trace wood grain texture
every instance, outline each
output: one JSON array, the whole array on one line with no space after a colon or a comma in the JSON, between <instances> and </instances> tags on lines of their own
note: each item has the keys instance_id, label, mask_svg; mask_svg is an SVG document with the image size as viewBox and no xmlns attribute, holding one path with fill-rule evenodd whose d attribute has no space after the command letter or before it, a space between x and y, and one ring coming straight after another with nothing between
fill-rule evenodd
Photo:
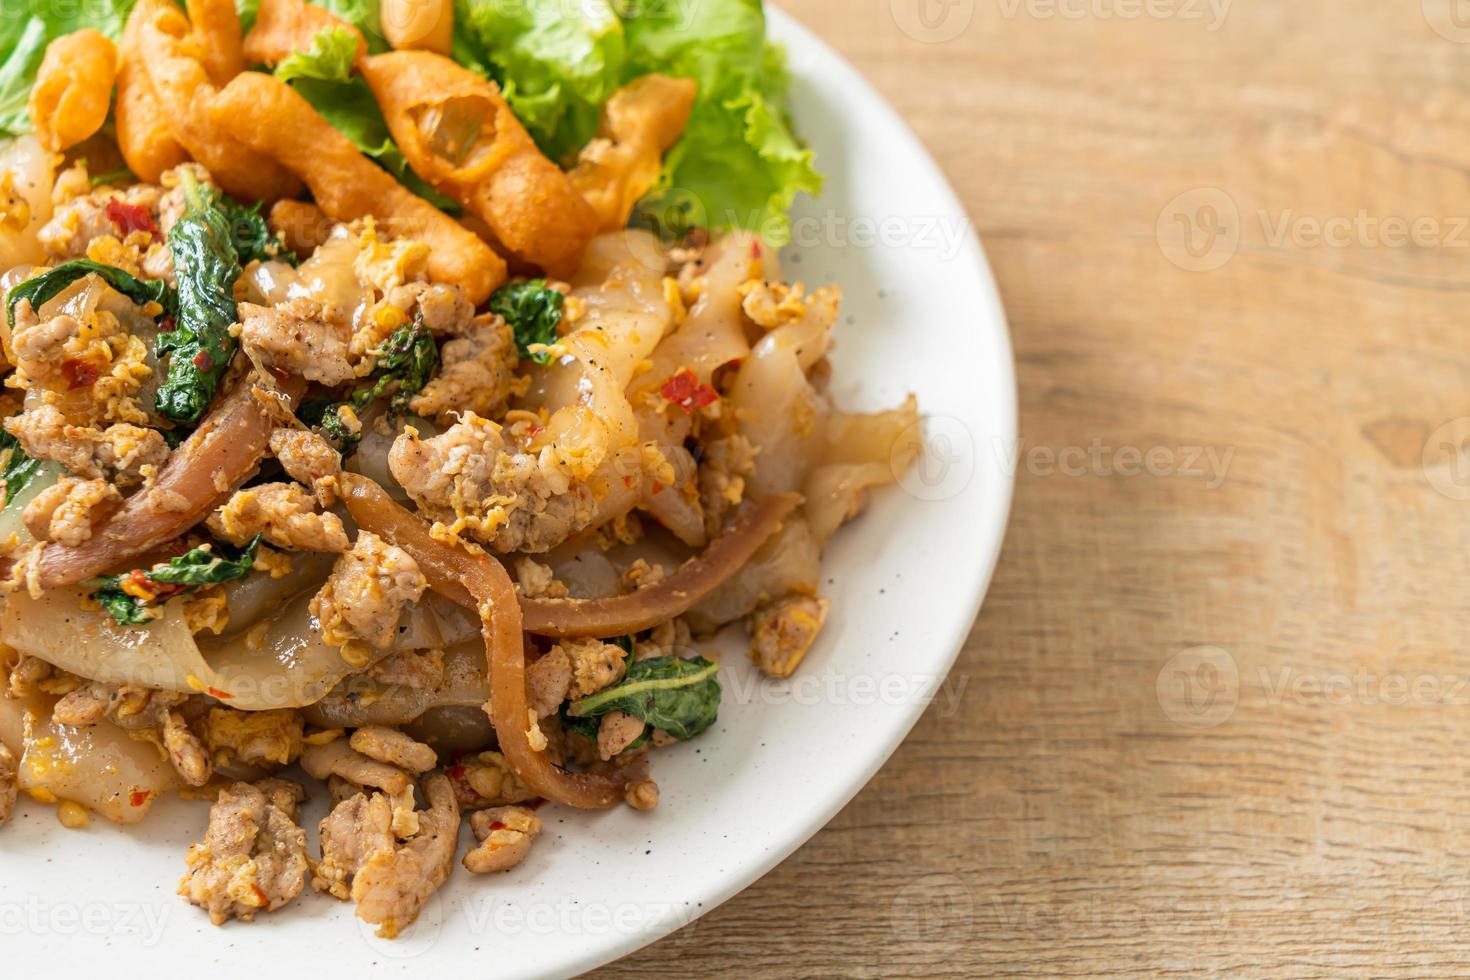
<instances>
[{"instance_id":1,"label":"wood grain texture","mask_svg":"<svg viewBox=\"0 0 1470 980\"><path fill-rule=\"evenodd\" d=\"M1013 519L994 586L956 669L966 686L957 712L935 706L876 779L819 835L764 880L686 929L603 971L605 976L1151 975L1161 973L1464 975L1470 954L1470 643L1470 467L1463 452L1470 423L1470 26L1450 19L1452 0L1153 0L932 0L928 22L913 20L921 0L785 0L785 6L851 60L913 125L958 189L987 247L1009 312L1019 366L1023 434Z\"/></svg>"}]
</instances>

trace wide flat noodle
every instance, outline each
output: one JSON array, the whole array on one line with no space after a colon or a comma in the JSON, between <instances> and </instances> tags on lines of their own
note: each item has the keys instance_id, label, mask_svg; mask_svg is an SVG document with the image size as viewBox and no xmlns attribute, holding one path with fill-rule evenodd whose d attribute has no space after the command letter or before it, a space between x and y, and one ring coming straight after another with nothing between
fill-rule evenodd
<instances>
[{"instance_id":1,"label":"wide flat noodle","mask_svg":"<svg viewBox=\"0 0 1470 980\"><path fill-rule=\"evenodd\" d=\"M203 651L185 624L179 601L165 604L163 618L142 626L119 626L103 611L83 608L84 590L57 589L37 599L19 592L9 597L0 613L0 641L77 675L110 684L129 684L175 692L208 694L237 709L254 710L299 707L319 699L353 669L342 658L338 648L324 643L307 607L311 594L301 594L262 633L248 631L226 638L208 640Z\"/></svg>"},{"instance_id":2,"label":"wide flat noodle","mask_svg":"<svg viewBox=\"0 0 1470 980\"><path fill-rule=\"evenodd\" d=\"M19 787L43 797L47 794L61 800L72 800L109 819L129 825L142 819L158 797L179 785L175 771L152 744L134 739L106 720L85 728L56 725L50 720L55 698L31 696L17 699L0 697L0 740L19 758Z\"/></svg>"}]
</instances>

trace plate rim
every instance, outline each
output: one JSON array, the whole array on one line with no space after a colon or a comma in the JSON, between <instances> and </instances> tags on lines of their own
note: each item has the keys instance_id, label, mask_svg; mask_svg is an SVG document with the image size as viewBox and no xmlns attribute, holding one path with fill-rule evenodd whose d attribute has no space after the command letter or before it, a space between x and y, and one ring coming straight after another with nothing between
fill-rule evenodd
<instances>
[{"instance_id":1,"label":"plate rim","mask_svg":"<svg viewBox=\"0 0 1470 980\"><path fill-rule=\"evenodd\" d=\"M1008 318L986 252L968 212L948 178L918 134L850 62L811 28L783 9L767 1L765 7L770 34L782 43L792 40L830 64L854 98L882 118L885 127L895 127L906 135L926 167L925 182L941 188L949 206L966 220L961 252L987 293L994 321L998 326L996 380L1003 389L997 435L1003 446L1015 446L1018 438L1018 401L1014 353ZM620 960L694 923L759 880L805 845L866 787L902 744L930 705L914 700L906 706L907 716L894 728L885 748L852 772L841 791L811 810L758 858L721 877L700 895L695 915L622 937L600 949L588 950L557 969L547 969L537 977L575 976ZM949 675L973 628L993 579L1008 528L1015 483L1014 467L1003 473L995 498L985 501L988 511L978 519L986 529L984 548L972 565L965 613L942 641L949 652L940 666L941 680Z\"/></svg>"}]
</instances>

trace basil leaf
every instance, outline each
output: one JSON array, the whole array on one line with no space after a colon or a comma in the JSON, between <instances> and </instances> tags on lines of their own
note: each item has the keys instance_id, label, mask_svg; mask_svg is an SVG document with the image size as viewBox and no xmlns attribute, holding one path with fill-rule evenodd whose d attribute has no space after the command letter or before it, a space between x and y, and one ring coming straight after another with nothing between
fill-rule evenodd
<instances>
[{"instance_id":1,"label":"basil leaf","mask_svg":"<svg viewBox=\"0 0 1470 980\"><path fill-rule=\"evenodd\" d=\"M301 418L309 424L319 424L324 435L335 443L340 451L347 452L360 441L360 433L351 431L342 421L340 409L349 408L356 412L392 390L388 411L395 416L407 412L410 399L427 384L438 362L438 349L433 338L418 316L413 321L399 328L374 352L377 362L373 378L340 402L320 404L314 402L303 405Z\"/></svg>"},{"instance_id":2,"label":"basil leaf","mask_svg":"<svg viewBox=\"0 0 1470 980\"><path fill-rule=\"evenodd\" d=\"M157 606L168 599L202 586L213 585L246 578L251 574L262 540L262 535L257 535L233 556L216 552L213 546L201 546L147 569L94 579L89 583L95 588L88 596L102 606L119 625L140 625L155 619ZM152 600L146 600L122 589L123 580L130 580L157 594Z\"/></svg>"},{"instance_id":3,"label":"basil leaf","mask_svg":"<svg viewBox=\"0 0 1470 980\"><path fill-rule=\"evenodd\" d=\"M226 196L221 195L213 199L214 205L223 213L229 226L232 242L236 250L239 263L243 266L253 261L281 260L295 266L299 262L298 257L286 247L280 236L270 230L260 202L247 206Z\"/></svg>"},{"instance_id":4,"label":"basil leaf","mask_svg":"<svg viewBox=\"0 0 1470 980\"><path fill-rule=\"evenodd\" d=\"M531 344L554 344L557 339L557 328L562 318L564 298L561 293L548 287L545 278L503 285L493 293L489 302L489 310L503 317L512 328L518 352L522 358L528 358L538 364L551 363L552 356L544 351L533 354L528 350Z\"/></svg>"},{"instance_id":5,"label":"basil leaf","mask_svg":"<svg viewBox=\"0 0 1470 980\"><path fill-rule=\"evenodd\" d=\"M75 259L42 272L12 289L7 302L7 317L10 327L14 327L15 309L21 299L28 299L33 309L38 310L41 305L57 295L73 282L89 274L96 274L110 286L138 304L156 302L163 306L163 316L176 316L178 311L178 295L164 280L143 280L115 267L84 259Z\"/></svg>"},{"instance_id":6,"label":"basil leaf","mask_svg":"<svg viewBox=\"0 0 1470 980\"><path fill-rule=\"evenodd\" d=\"M22 449L17 439L7 431L0 427L0 482L3 482L3 492L4 506L8 507L41 473L45 465L43 461L31 458Z\"/></svg>"},{"instance_id":7,"label":"basil leaf","mask_svg":"<svg viewBox=\"0 0 1470 980\"><path fill-rule=\"evenodd\" d=\"M174 330L158 334L155 351L160 357L169 354L167 376L156 394L155 409L163 416L179 424L193 425L204 415L238 345L229 332L238 314L232 288L242 271L229 220L190 176L184 175L186 210L167 235L173 256L179 295L179 311Z\"/></svg>"},{"instance_id":8,"label":"basil leaf","mask_svg":"<svg viewBox=\"0 0 1470 980\"><path fill-rule=\"evenodd\" d=\"M598 718L612 711L619 711L633 716L681 740L690 739L704 731L716 720L722 690L717 677L718 665L702 657L687 659L665 656L639 661L630 665L624 678L620 683L573 702L566 709L570 718Z\"/></svg>"},{"instance_id":9,"label":"basil leaf","mask_svg":"<svg viewBox=\"0 0 1470 980\"><path fill-rule=\"evenodd\" d=\"M145 573L150 580L166 584L194 587L224 583L249 577L263 539L261 535L256 535L233 557L217 554L212 547L201 546L171 559L167 563L156 565Z\"/></svg>"},{"instance_id":10,"label":"basil leaf","mask_svg":"<svg viewBox=\"0 0 1470 980\"><path fill-rule=\"evenodd\" d=\"M114 586L107 586L91 593L89 597L98 602L103 608L120 625L144 625L157 617L156 607L140 604L137 599Z\"/></svg>"}]
</instances>

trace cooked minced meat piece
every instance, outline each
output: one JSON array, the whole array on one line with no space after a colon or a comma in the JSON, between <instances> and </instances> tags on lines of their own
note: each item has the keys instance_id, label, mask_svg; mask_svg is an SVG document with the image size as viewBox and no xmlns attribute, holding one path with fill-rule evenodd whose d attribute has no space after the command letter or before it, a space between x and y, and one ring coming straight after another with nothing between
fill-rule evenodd
<instances>
[{"instance_id":1,"label":"cooked minced meat piece","mask_svg":"<svg viewBox=\"0 0 1470 980\"><path fill-rule=\"evenodd\" d=\"M353 357L351 346L353 330L351 322L305 297L291 299L274 307L239 303L240 339L246 354L259 364L329 386L337 386L364 376L372 370L373 359Z\"/></svg>"},{"instance_id":2,"label":"cooked minced meat piece","mask_svg":"<svg viewBox=\"0 0 1470 980\"><path fill-rule=\"evenodd\" d=\"M24 510L23 520L27 528L38 540L51 541L70 546L78 546L91 538L94 526L121 505L123 499L119 490L109 482L100 479L82 480L71 477L64 477L55 484L40 492Z\"/></svg>"},{"instance_id":3,"label":"cooked minced meat piece","mask_svg":"<svg viewBox=\"0 0 1470 980\"><path fill-rule=\"evenodd\" d=\"M452 424L460 413L469 411L485 418L503 413L515 383L518 355L511 328L498 317L478 319L465 334L445 342L440 350L440 368L436 376L411 399L409 407L415 414L436 419L442 424Z\"/></svg>"},{"instance_id":4,"label":"cooked minced meat piece","mask_svg":"<svg viewBox=\"0 0 1470 980\"><path fill-rule=\"evenodd\" d=\"M365 726L354 731L349 741L351 748L371 758L417 774L425 773L438 763L437 755L432 748L397 730L378 726Z\"/></svg>"},{"instance_id":5,"label":"cooked minced meat piece","mask_svg":"<svg viewBox=\"0 0 1470 980\"><path fill-rule=\"evenodd\" d=\"M180 881L178 893L207 911L217 926L234 917L250 922L257 912L278 910L303 890L307 868L305 832L294 823L294 814L280 805L291 797L280 792L280 780L270 780L265 790L241 781L222 791L210 811L209 825L202 842L190 848L186 860L189 871Z\"/></svg>"},{"instance_id":6,"label":"cooked minced meat piece","mask_svg":"<svg viewBox=\"0 0 1470 980\"><path fill-rule=\"evenodd\" d=\"M590 524L596 508L591 487L572 478L550 452L538 454L511 452L497 425L468 411L461 420L439 436L421 440L413 429L396 438L388 460L392 474L427 515L449 525L464 520L472 535L500 551L544 552Z\"/></svg>"},{"instance_id":7,"label":"cooked minced meat piece","mask_svg":"<svg viewBox=\"0 0 1470 980\"><path fill-rule=\"evenodd\" d=\"M265 540L276 547L305 551L336 553L346 551L349 541L341 519L331 512L318 512L316 499L296 483L268 483L238 491L207 519L207 526L216 536L241 546L257 534L264 534Z\"/></svg>"},{"instance_id":8,"label":"cooked minced meat piece","mask_svg":"<svg viewBox=\"0 0 1470 980\"><path fill-rule=\"evenodd\" d=\"M460 812L449 780L437 773L424 780L424 793L430 808L418 813L417 832L400 840L390 828L391 812L389 802L380 794L356 796L339 804L321 824L322 859L313 878L313 886L342 898L344 889L357 904L357 917L378 926L378 936L392 938L416 919L425 902L445 882L452 868L460 823Z\"/></svg>"},{"instance_id":9,"label":"cooked minced meat piece","mask_svg":"<svg viewBox=\"0 0 1470 980\"><path fill-rule=\"evenodd\" d=\"M600 760L606 761L611 759L642 735L646 726L644 722L635 716L613 710L601 718L597 736L597 746Z\"/></svg>"},{"instance_id":10,"label":"cooked minced meat piece","mask_svg":"<svg viewBox=\"0 0 1470 980\"><path fill-rule=\"evenodd\" d=\"M459 804L466 809L476 809L490 806L521 803L536 799L537 794L522 783L500 752L485 751L472 756L466 757L447 769L447 774L453 782Z\"/></svg>"},{"instance_id":11,"label":"cooked minced meat piece","mask_svg":"<svg viewBox=\"0 0 1470 980\"><path fill-rule=\"evenodd\" d=\"M382 650L391 644L403 606L418 601L427 587L427 582L415 561L405 552L367 531L360 531L352 549L339 557L328 580L311 602L311 610L321 625L322 636L329 643L341 645L358 639Z\"/></svg>"},{"instance_id":12,"label":"cooked minced meat piece","mask_svg":"<svg viewBox=\"0 0 1470 980\"><path fill-rule=\"evenodd\" d=\"M310 488L323 506L329 506L334 499L333 479L341 473L341 455L321 437L310 431L301 429L277 428L270 435L270 449L291 479Z\"/></svg>"},{"instance_id":13,"label":"cooked minced meat piece","mask_svg":"<svg viewBox=\"0 0 1470 980\"><path fill-rule=\"evenodd\" d=\"M351 894L352 878L369 857L381 851L392 849L395 841L392 830L392 811L390 801L381 793L364 793L359 791L338 802L320 825L322 857L314 869L311 886L318 891L325 891L342 900L347 900Z\"/></svg>"},{"instance_id":14,"label":"cooked minced meat piece","mask_svg":"<svg viewBox=\"0 0 1470 980\"><path fill-rule=\"evenodd\" d=\"M353 749L347 739L339 738L325 744L309 746L303 751L300 761L302 769L315 779L325 779L334 775L358 785L375 787L384 791L393 801L393 829L402 836L412 833L416 825L417 816L414 809L413 782L403 771L391 765L369 757Z\"/></svg>"},{"instance_id":15,"label":"cooked minced meat piece","mask_svg":"<svg viewBox=\"0 0 1470 980\"><path fill-rule=\"evenodd\" d=\"M169 447L159 431L127 423L115 423L104 428L69 424L60 410L48 404L42 404L4 420L4 428L17 439L25 453L34 458L56 461L75 475L89 479L110 479L121 489L142 483L144 467L160 467L169 457Z\"/></svg>"},{"instance_id":16,"label":"cooked minced meat piece","mask_svg":"<svg viewBox=\"0 0 1470 980\"><path fill-rule=\"evenodd\" d=\"M477 811L470 816L470 825L480 844L466 853L462 863L467 870L479 874L508 871L523 861L542 828L541 822L534 812L523 807L503 806Z\"/></svg>"}]
</instances>

